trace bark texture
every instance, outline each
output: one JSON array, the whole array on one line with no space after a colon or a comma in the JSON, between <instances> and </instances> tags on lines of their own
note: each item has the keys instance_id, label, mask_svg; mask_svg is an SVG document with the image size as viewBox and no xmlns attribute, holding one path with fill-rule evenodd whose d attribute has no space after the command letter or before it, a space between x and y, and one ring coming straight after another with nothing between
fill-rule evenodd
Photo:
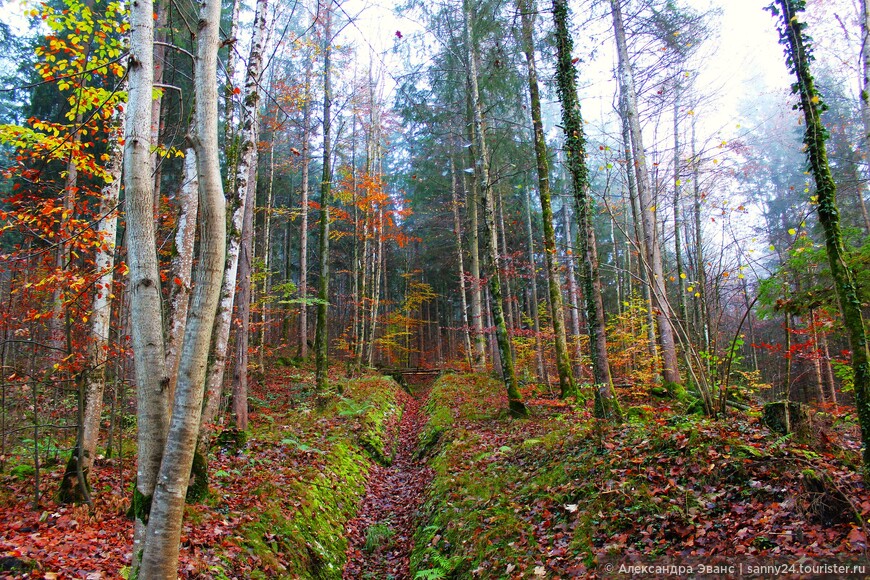
<instances>
[{"instance_id":1,"label":"bark texture","mask_svg":"<svg viewBox=\"0 0 870 580\"><path fill-rule=\"evenodd\" d=\"M562 282L558 267L556 242L550 191L547 150L541 114L541 106L535 59L534 34L534 26L536 6L534 0L518 0L517 7L521 14L521 27L522 45L526 58L536 164L538 179L538 190L542 211L545 259L556 355L556 363L560 389L560 394L563 398L576 395L576 388L567 344L563 301L561 291Z\"/></svg>"},{"instance_id":2,"label":"bark texture","mask_svg":"<svg viewBox=\"0 0 870 580\"><path fill-rule=\"evenodd\" d=\"M585 138L579 102L576 90L576 70L572 61L573 42L567 27L568 13L567 0L554 0L553 4L557 51L557 90L562 106L562 121L565 138L567 164L571 177L578 223L578 237L584 286L583 290L594 378L595 412L597 417L620 420L621 412L613 387L607 350L606 323L601 292L601 283L598 265L597 246L592 222L588 175L586 163Z\"/></svg>"},{"instance_id":3,"label":"bark texture","mask_svg":"<svg viewBox=\"0 0 870 580\"><path fill-rule=\"evenodd\" d=\"M177 566L184 505L199 428L208 356L226 254L226 209L222 186L218 154L217 57L221 6L218 0L205 0L201 5L194 70L196 107L195 128L192 139L197 153L202 234L198 256L194 291L181 354L172 418L152 503L139 577L150 579L173 579L177 577Z\"/></svg>"},{"instance_id":4,"label":"bark texture","mask_svg":"<svg viewBox=\"0 0 870 580\"><path fill-rule=\"evenodd\" d=\"M504 380L506 387L511 415L525 417L528 413L519 391L504 313L499 275L499 259L497 243L497 229L493 194L489 176L487 147L484 134L482 108L478 86L477 59L472 41L472 17L469 5L469 0L465 0L463 7L464 15L464 34L468 56L468 83L471 95L475 146L477 153L477 173L480 187L481 201L485 214L485 231L487 235L490 300Z\"/></svg>"},{"instance_id":5,"label":"bark texture","mask_svg":"<svg viewBox=\"0 0 870 580\"><path fill-rule=\"evenodd\" d=\"M870 400L867 395L870 388L870 357L865 326L853 270L847 261L847 255L840 228L840 217L836 199L836 186L829 167L825 143L827 133L820 116L824 106L816 89L809 65L810 58L803 30L806 25L800 20L799 13L803 11L804 2L799 0L777 0L778 11L781 18L780 41L787 46L787 64L798 80L793 89L798 95L806 124L805 139L808 162L816 184L817 208L819 219L824 231L826 251L850 345L857 411L864 444L863 455L865 474L870 470L870 447L867 443L870 436Z\"/></svg>"}]
</instances>

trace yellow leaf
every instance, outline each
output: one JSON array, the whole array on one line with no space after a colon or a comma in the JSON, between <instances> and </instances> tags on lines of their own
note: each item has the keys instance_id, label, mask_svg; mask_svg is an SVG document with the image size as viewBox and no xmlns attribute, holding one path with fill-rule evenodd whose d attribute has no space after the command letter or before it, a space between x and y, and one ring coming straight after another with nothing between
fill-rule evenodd
<instances>
[{"instance_id":1,"label":"yellow leaf","mask_svg":"<svg viewBox=\"0 0 870 580\"><path fill-rule=\"evenodd\" d=\"M694 289L693 286L689 286L687 289L688 292L693 292Z\"/></svg>"},{"instance_id":2,"label":"yellow leaf","mask_svg":"<svg viewBox=\"0 0 870 580\"><path fill-rule=\"evenodd\" d=\"M814 104L818 104L820 101L818 95L815 95L811 98L811 102Z\"/></svg>"},{"instance_id":3,"label":"yellow leaf","mask_svg":"<svg viewBox=\"0 0 870 580\"><path fill-rule=\"evenodd\" d=\"M686 279L686 275L685 273L681 273L680 276L681 279Z\"/></svg>"},{"instance_id":4,"label":"yellow leaf","mask_svg":"<svg viewBox=\"0 0 870 580\"><path fill-rule=\"evenodd\" d=\"M794 228L790 228L788 231L789 235L793 236L796 235L796 231Z\"/></svg>"}]
</instances>

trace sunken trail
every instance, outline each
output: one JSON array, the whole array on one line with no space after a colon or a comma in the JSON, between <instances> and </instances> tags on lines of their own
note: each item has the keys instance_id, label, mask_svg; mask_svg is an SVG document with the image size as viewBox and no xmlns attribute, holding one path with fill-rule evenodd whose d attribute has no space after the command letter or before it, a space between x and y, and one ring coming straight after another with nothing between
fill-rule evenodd
<instances>
[{"instance_id":1,"label":"sunken trail","mask_svg":"<svg viewBox=\"0 0 870 580\"><path fill-rule=\"evenodd\" d=\"M424 384L411 386L416 396L404 395L404 408L398 430L398 439L390 466L374 465L369 473L365 497L356 517L350 521L346 529L348 539L347 560L343 573L344 579L369 578L410 578L410 557L416 525L425 490L432 479L432 472L423 458L415 458L415 452L421 431L426 421L424 406L433 378L426 377Z\"/></svg>"}]
</instances>

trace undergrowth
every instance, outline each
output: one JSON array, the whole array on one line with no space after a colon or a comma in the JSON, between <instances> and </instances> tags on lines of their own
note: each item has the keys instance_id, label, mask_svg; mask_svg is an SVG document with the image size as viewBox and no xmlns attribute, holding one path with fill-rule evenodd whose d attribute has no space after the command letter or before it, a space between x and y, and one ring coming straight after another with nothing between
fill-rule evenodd
<instances>
[{"instance_id":1,"label":"undergrowth","mask_svg":"<svg viewBox=\"0 0 870 580\"><path fill-rule=\"evenodd\" d=\"M629 409L628 422L617 426L594 420L588 410L552 400L528 401L534 417L525 422L509 420L497 412L502 384L479 377L453 375L442 378L433 388L429 405L430 419L420 439L436 474L424 508L424 520L417 531L411 563L415 578L454 578L571 577L596 573L602 562L676 558L712 562L741 555L758 558L794 555L858 559L868 541L862 525L870 511L870 498L840 449L820 450L772 434L753 416L735 414L719 422L651 406Z\"/></svg>"}]
</instances>

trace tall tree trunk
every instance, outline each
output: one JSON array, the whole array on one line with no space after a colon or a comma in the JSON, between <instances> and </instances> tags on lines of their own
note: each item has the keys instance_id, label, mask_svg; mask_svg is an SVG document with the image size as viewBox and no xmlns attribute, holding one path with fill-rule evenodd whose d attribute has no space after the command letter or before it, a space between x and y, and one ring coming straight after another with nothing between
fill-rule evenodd
<instances>
[{"instance_id":1,"label":"tall tree trunk","mask_svg":"<svg viewBox=\"0 0 870 580\"><path fill-rule=\"evenodd\" d=\"M474 133L478 162L477 171L481 193L481 202L484 208L489 260L489 285L491 296L491 302L502 369L509 402L509 409L512 415L524 417L528 414L519 391L507 327L505 323L499 275L499 257L498 253L496 220L492 186L489 178L488 155L483 125L482 108L478 86L478 72L476 51L472 42L472 18L469 4L470 0L464 0L463 6L464 16L464 36L467 50L468 64L468 82L471 93Z\"/></svg>"},{"instance_id":2,"label":"tall tree trunk","mask_svg":"<svg viewBox=\"0 0 870 580\"><path fill-rule=\"evenodd\" d=\"M260 81L262 74L262 58L265 39L267 0L257 0L254 20L252 41L246 74L242 132L240 148L240 157L236 182L239 188L245 190L246 203L242 229L237 304L237 316L240 322L236 340L236 364L232 379L233 413L236 428L246 432L248 423L247 378L250 314L250 306L252 295L254 206L256 200L258 160Z\"/></svg>"},{"instance_id":3,"label":"tall tree trunk","mask_svg":"<svg viewBox=\"0 0 870 580\"><path fill-rule=\"evenodd\" d=\"M692 126L693 206L694 222L695 267L697 279L697 290L695 301L699 315L699 327L698 334L701 338L704 351L710 352L710 312L707 297L707 289L706 266L703 248L703 232L701 214L701 195L699 179L700 175L700 160L696 150L696 121L693 117Z\"/></svg>"},{"instance_id":4,"label":"tall tree trunk","mask_svg":"<svg viewBox=\"0 0 870 580\"><path fill-rule=\"evenodd\" d=\"M516 327L513 314L513 305L514 303L510 280L512 268L510 266L512 262L508 248L504 224L504 198L500 189L492 188L497 216L497 228L500 241L500 247L499 251L500 259L504 273L504 292L506 309L505 314L506 322L509 333Z\"/></svg>"},{"instance_id":5,"label":"tall tree trunk","mask_svg":"<svg viewBox=\"0 0 870 580\"><path fill-rule=\"evenodd\" d=\"M534 25L536 8L534 0L518 0L518 9L521 15L522 45L526 58L536 164L538 179L538 188L542 211L544 242L544 250L547 273L548 289L550 296L552 324L554 333L557 369L559 378L560 394L563 398L576 395L576 388L567 346L561 286L561 280L557 259L557 251L551 203L547 149L541 115L541 107L535 60L534 35Z\"/></svg>"},{"instance_id":6,"label":"tall tree trunk","mask_svg":"<svg viewBox=\"0 0 870 580\"><path fill-rule=\"evenodd\" d=\"M234 118L236 93L234 84L236 68L236 48L241 4L241 0L231 0L231 11L229 15L230 28L226 45L227 51L225 68L226 74L226 82L223 87L224 126L223 145L227 168L227 174L226 191L236 191L235 179L237 175L237 166L239 153L237 149L236 136L236 127Z\"/></svg>"},{"instance_id":7,"label":"tall tree trunk","mask_svg":"<svg viewBox=\"0 0 870 580\"><path fill-rule=\"evenodd\" d=\"M131 331L137 395L138 434L137 473L132 512L135 520L132 570L137 571L145 543L145 531L167 435L170 404L168 397L168 379L165 366L160 283L153 212L153 195L152 160L150 148L151 108L153 85L153 10L152 0L141 0L130 6L131 50L128 65L128 96L124 146L124 177L128 252Z\"/></svg>"},{"instance_id":8,"label":"tall tree trunk","mask_svg":"<svg viewBox=\"0 0 870 580\"><path fill-rule=\"evenodd\" d=\"M80 443L72 453L61 483L61 500L77 502L89 500L89 487L87 479L96 454L102 412L110 329L120 185L122 176L123 150L119 143L119 130L124 124L124 118L122 114L110 138L110 158L106 168L111 180L101 191L99 218L96 228L97 238L101 243L95 258L95 269L101 275L96 283L92 304L90 336L87 345L87 370L84 377L84 394L83 413L80 431Z\"/></svg>"},{"instance_id":9,"label":"tall tree trunk","mask_svg":"<svg viewBox=\"0 0 870 580\"><path fill-rule=\"evenodd\" d=\"M682 383L677 363L677 357L674 331L671 324L672 314L665 288L660 242L656 234L656 206L650 191L650 181L647 168L632 68L630 64L623 20L619 0L610 0L614 28L618 51L620 90L627 98L623 101L627 106L626 113L628 117L637 178L637 185L646 254L646 266L650 283L652 297L656 307L657 328L662 357L663 377L666 382L674 384Z\"/></svg>"},{"instance_id":10,"label":"tall tree trunk","mask_svg":"<svg viewBox=\"0 0 870 580\"><path fill-rule=\"evenodd\" d=\"M309 217L308 213L309 197L309 176L310 154L311 122L311 60L309 60L305 75L305 86L303 100L303 125L301 167L301 190L300 213L301 224L300 229L300 264L299 295L301 299L300 305L299 328L299 357L306 360L308 356L308 322L307 311L308 289L308 237Z\"/></svg>"},{"instance_id":11,"label":"tall tree trunk","mask_svg":"<svg viewBox=\"0 0 870 580\"><path fill-rule=\"evenodd\" d=\"M258 373L261 378L265 375L265 357L267 334L270 323L269 315L270 311L268 305L270 301L269 297L271 290L272 279L271 264L272 248L271 244L272 232L272 217L274 202L274 181L275 169L274 146L275 142L273 133L269 151L269 172L267 186L265 214L265 225L262 245L263 249L264 273L261 291L260 327L258 331L258 344L257 363Z\"/></svg>"},{"instance_id":12,"label":"tall tree trunk","mask_svg":"<svg viewBox=\"0 0 870 580\"><path fill-rule=\"evenodd\" d=\"M537 269L534 245L534 237L531 213L531 202L530 204L531 191L529 190L524 196L526 215L529 263L530 268L531 298L530 312L533 323L533 327L535 334L537 371L538 379L545 382L550 391L549 380L544 363L543 348L540 331L540 319L538 309L537 274Z\"/></svg>"},{"instance_id":13,"label":"tall tree trunk","mask_svg":"<svg viewBox=\"0 0 870 580\"><path fill-rule=\"evenodd\" d=\"M461 318L465 348L466 357L470 368L472 367L472 351L471 340L468 316L468 309L466 296L464 262L462 242L462 235L458 195L459 181L457 177L455 162L452 156L450 160L452 181L452 203L454 219L454 228L458 265L459 283L461 303Z\"/></svg>"},{"instance_id":14,"label":"tall tree trunk","mask_svg":"<svg viewBox=\"0 0 870 580\"><path fill-rule=\"evenodd\" d=\"M152 102L151 139L154 173L154 201L155 215L159 210L161 193L162 159L160 155L159 142L162 129L162 112L163 91L159 91ZM153 80L155 86L163 84L163 75L165 70L166 40L166 32L168 12L168 2L164 0L159 0L154 4L155 14L155 42L153 52L154 75Z\"/></svg>"},{"instance_id":15,"label":"tall tree trunk","mask_svg":"<svg viewBox=\"0 0 870 580\"><path fill-rule=\"evenodd\" d=\"M580 313L578 305L578 298L579 290L577 286L574 262L575 254L572 248L571 240L576 238L572 237L572 229L569 217L568 203L563 201L562 213L563 223L563 228L565 232L565 260L567 264L566 279L567 277L568 304L570 317L571 331L575 346L573 370L576 376L580 376L582 355L580 340Z\"/></svg>"},{"instance_id":16,"label":"tall tree trunk","mask_svg":"<svg viewBox=\"0 0 870 580\"><path fill-rule=\"evenodd\" d=\"M319 249L320 275L318 291L317 320L315 339L315 353L316 385L319 395L324 395L328 386L328 329L327 325L329 276L329 209L332 173L331 166L331 104L332 99L331 88L331 29L332 7L325 5L324 40L323 53L324 57L323 138L323 168L321 182L321 202L319 231L320 231Z\"/></svg>"},{"instance_id":17,"label":"tall tree trunk","mask_svg":"<svg viewBox=\"0 0 870 580\"><path fill-rule=\"evenodd\" d=\"M629 121L626 112L628 108L626 104L627 96L620 91L619 105L622 127L622 138L625 150L626 168L626 179L628 188L635 245L638 251L637 270L641 285L644 303L646 307L647 333L647 344L653 369L659 366L659 359L656 336L656 329L650 285L648 282L649 272L644 266L644 255L646 255L645 242L641 232L640 217L640 205L638 200L637 181L635 169L636 157L632 150Z\"/></svg>"},{"instance_id":18,"label":"tall tree trunk","mask_svg":"<svg viewBox=\"0 0 870 580\"><path fill-rule=\"evenodd\" d=\"M862 11L861 24L862 41L861 45L862 77L860 100L860 109L864 132L863 145L865 159L870 153L870 0L861 0L861 7ZM870 234L870 219L864 198L864 187L857 187L856 189L864 223L865 233ZM867 171L870 172L870 166Z\"/></svg>"},{"instance_id":19,"label":"tall tree trunk","mask_svg":"<svg viewBox=\"0 0 870 580\"><path fill-rule=\"evenodd\" d=\"M857 411L864 444L863 456L865 472L870 469L870 392L870 353L868 349L867 336L853 269L847 262L847 255L840 228L840 218L836 198L836 186L829 167L825 143L826 132L820 118L822 104L809 68L810 58L806 49L802 28L806 25L798 20L798 4L793 0L777 0L782 20L780 32L781 42L788 47L788 64L797 79L796 88L806 124L805 140L809 164L816 184L817 208L819 219L824 231L826 252L834 281L844 325L848 335L851 353Z\"/></svg>"},{"instance_id":20,"label":"tall tree trunk","mask_svg":"<svg viewBox=\"0 0 870 580\"><path fill-rule=\"evenodd\" d=\"M170 318L166 346L166 366L169 379L169 397L174 399L181 348L187 319L190 295L192 288L192 272L198 208L198 192L199 184L197 170L197 159L195 149L189 145L185 150L183 182L178 195L178 203L180 207L175 239L175 253L171 262L170 271L172 283L170 287Z\"/></svg>"},{"instance_id":21,"label":"tall tree trunk","mask_svg":"<svg viewBox=\"0 0 870 580\"><path fill-rule=\"evenodd\" d=\"M226 254L226 209L222 186L218 153L217 104L217 53L219 45L220 1L206 0L201 4L194 69L196 109L194 142L197 152L200 181L201 238L190 314L186 328L172 417L147 526L147 535L139 574L140 578L171 580L176 578L185 498L195 451L204 391L206 367Z\"/></svg>"},{"instance_id":22,"label":"tall tree trunk","mask_svg":"<svg viewBox=\"0 0 870 580\"><path fill-rule=\"evenodd\" d=\"M372 366L374 362L374 355L376 351L376 342L377 324L380 304L381 282L384 275L384 212L383 205L379 204L375 223L372 228L373 235L375 235L377 240L376 246L373 249L373 261L372 268L373 274L371 310L370 313L370 331L368 357L368 365Z\"/></svg>"},{"instance_id":23,"label":"tall tree trunk","mask_svg":"<svg viewBox=\"0 0 870 580\"><path fill-rule=\"evenodd\" d=\"M601 292L597 247L591 213L592 204L589 194L588 171L586 165L585 137L579 103L576 90L576 70L572 61L573 40L567 28L568 14L567 0L554 0L553 5L557 44L557 90L562 106L562 122L566 143L566 160L572 180L578 225L578 238L583 276L583 288L594 380L595 410L596 417L621 420L621 412L613 387L607 349L606 322Z\"/></svg>"},{"instance_id":24,"label":"tall tree trunk","mask_svg":"<svg viewBox=\"0 0 870 580\"><path fill-rule=\"evenodd\" d=\"M483 370L486 365L486 337L484 330L483 310L481 292L482 284L480 274L479 227L479 220L477 194L477 181L472 177L471 189L466 187L467 183L466 173L463 169L462 176L462 181L464 193L464 201L470 215L470 248L471 262L470 266L471 282L471 301L472 319L473 347L472 368L477 371Z\"/></svg>"},{"instance_id":25,"label":"tall tree trunk","mask_svg":"<svg viewBox=\"0 0 870 580\"><path fill-rule=\"evenodd\" d=\"M682 225L681 210L681 170L679 123L679 107L681 92L679 81L675 81L675 98L673 110L674 160L674 174L673 178L674 188L673 208L674 218L674 237L676 270L677 274L676 281L679 314L684 328L688 328L689 321L684 294L684 285L683 281L685 277L681 244L681 229Z\"/></svg>"}]
</instances>

